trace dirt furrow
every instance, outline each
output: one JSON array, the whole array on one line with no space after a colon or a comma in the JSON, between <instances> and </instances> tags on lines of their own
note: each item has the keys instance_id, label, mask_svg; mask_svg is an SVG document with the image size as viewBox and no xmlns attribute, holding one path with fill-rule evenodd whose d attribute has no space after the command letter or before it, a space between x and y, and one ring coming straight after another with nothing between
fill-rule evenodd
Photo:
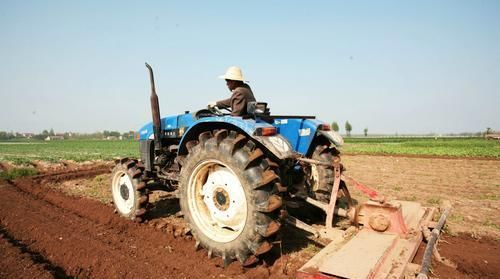
<instances>
[{"instance_id":1,"label":"dirt furrow","mask_svg":"<svg viewBox=\"0 0 500 279\"><path fill-rule=\"evenodd\" d=\"M223 269L221 259L208 259L205 250L196 251L192 240L182 234L184 225L181 219L173 217L178 210L174 199L159 197L149 215L149 224L138 224L124 219L115 214L113 205L62 192L64 187L74 187L93 182L97 177L101 180L109 174L110 164L61 169L33 177L18 179L14 183L0 180L0 278L50 278L54 277L113 278L293 278L295 271L320 249L308 243L300 232L285 226L283 232L283 255L276 262L265 260L265 264L245 270L236 262ZM500 178L500 161L392 157L386 156L344 156L348 174L392 197L419 201L426 205L436 206L444 199L451 200L453 207L448 230L468 233L451 236L445 234L439 246L442 255L448 258L458 265L458 270L433 262L434 275L440 278L499 278L498 211L498 182ZM353 196L361 201L365 198L357 190L352 189ZM494 237L482 237L475 232L486 232ZM109 185L101 182L100 189L105 192ZM422 248L416 259L417 263L422 256Z\"/></svg>"},{"instance_id":2,"label":"dirt furrow","mask_svg":"<svg viewBox=\"0 0 500 279\"><path fill-rule=\"evenodd\" d=\"M12 237L0 224L0 278L39 278L41 279L57 277L66 277L66 274L62 270L45 259L38 253L33 251L27 247L28 246Z\"/></svg>"},{"instance_id":3,"label":"dirt furrow","mask_svg":"<svg viewBox=\"0 0 500 279\"><path fill-rule=\"evenodd\" d=\"M3 226L18 239L27 244L30 249L37 251L49 261L63 268L68 275L75 276L92 276L94 271L102 269L104 277L123 277L127 275L128 269L121 269L119 265L115 265L114 261L125 264L131 267L137 267L132 261L134 257L127 257L130 253L126 247L116 247L107 245L99 240L98 236L103 234L102 230L95 227L93 223L56 207L51 206L42 200L33 199L25 194L20 198L18 190L12 189L2 191L0 200L8 209L0 215ZM15 203L11 203L7 200L15 200ZM23 211L27 214L18 214Z\"/></svg>"},{"instance_id":4,"label":"dirt furrow","mask_svg":"<svg viewBox=\"0 0 500 279\"><path fill-rule=\"evenodd\" d=\"M85 199L69 197L40 185L29 179L16 181L16 187L0 187L0 222L7 232L53 265L60 267L67 276L102 278L202 278L223 276L234 277L240 276L245 272L236 262L229 267L223 270L219 259L208 260L204 251L195 251L194 242L176 238L146 225L135 224L122 219L115 215L112 208L95 201Z\"/></svg>"}]
</instances>

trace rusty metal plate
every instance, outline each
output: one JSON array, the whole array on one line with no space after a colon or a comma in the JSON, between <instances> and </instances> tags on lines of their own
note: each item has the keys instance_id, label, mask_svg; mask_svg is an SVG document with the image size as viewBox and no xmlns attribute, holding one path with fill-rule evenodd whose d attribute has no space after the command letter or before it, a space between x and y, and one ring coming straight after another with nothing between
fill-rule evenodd
<instances>
[{"instance_id":1,"label":"rusty metal plate","mask_svg":"<svg viewBox=\"0 0 500 279\"><path fill-rule=\"evenodd\" d=\"M373 275L377 267L384 256L393 246L398 238L398 235L372 232L363 230L338 251L329 257L328 260L324 261L319 268L319 272L346 278L368 278Z\"/></svg>"}]
</instances>

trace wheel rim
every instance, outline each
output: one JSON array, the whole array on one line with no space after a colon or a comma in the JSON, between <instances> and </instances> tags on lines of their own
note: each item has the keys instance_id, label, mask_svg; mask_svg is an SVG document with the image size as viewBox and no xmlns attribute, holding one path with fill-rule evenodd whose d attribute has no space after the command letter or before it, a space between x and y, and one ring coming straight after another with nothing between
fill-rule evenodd
<instances>
[{"instance_id":1,"label":"wheel rim","mask_svg":"<svg viewBox=\"0 0 500 279\"><path fill-rule=\"evenodd\" d=\"M313 191L317 191L319 187L319 182L318 184L319 178L319 174L318 167L312 163L311 168L310 180L312 188Z\"/></svg>"},{"instance_id":2,"label":"wheel rim","mask_svg":"<svg viewBox=\"0 0 500 279\"><path fill-rule=\"evenodd\" d=\"M237 238L241 233L245 227L248 211L245 193L240 181L236 175L228 166L217 160L206 160L198 164L190 176L187 189L188 207L194 222L206 236L215 241L220 242L229 242Z\"/></svg>"},{"instance_id":3,"label":"wheel rim","mask_svg":"<svg viewBox=\"0 0 500 279\"><path fill-rule=\"evenodd\" d=\"M120 212L125 215L130 214L134 206L135 197L135 193L132 184L132 182L128 175L123 171L119 171L114 175L112 183L112 190L113 198L115 205Z\"/></svg>"}]
</instances>

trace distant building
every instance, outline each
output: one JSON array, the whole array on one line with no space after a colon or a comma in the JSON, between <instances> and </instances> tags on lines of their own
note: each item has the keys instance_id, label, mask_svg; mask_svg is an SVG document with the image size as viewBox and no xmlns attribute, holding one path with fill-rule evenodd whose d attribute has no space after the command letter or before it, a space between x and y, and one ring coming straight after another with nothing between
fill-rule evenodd
<instances>
[{"instance_id":1,"label":"distant building","mask_svg":"<svg viewBox=\"0 0 500 279\"><path fill-rule=\"evenodd\" d=\"M500 140L500 133L490 133L485 135L485 139L490 140Z\"/></svg>"},{"instance_id":2,"label":"distant building","mask_svg":"<svg viewBox=\"0 0 500 279\"><path fill-rule=\"evenodd\" d=\"M34 136L36 135L33 133L22 133L22 135L21 133L22 137L30 139Z\"/></svg>"},{"instance_id":3,"label":"distant building","mask_svg":"<svg viewBox=\"0 0 500 279\"><path fill-rule=\"evenodd\" d=\"M53 136L48 136L44 139L45 141L58 140L64 140L64 136L60 136L57 135Z\"/></svg>"}]
</instances>

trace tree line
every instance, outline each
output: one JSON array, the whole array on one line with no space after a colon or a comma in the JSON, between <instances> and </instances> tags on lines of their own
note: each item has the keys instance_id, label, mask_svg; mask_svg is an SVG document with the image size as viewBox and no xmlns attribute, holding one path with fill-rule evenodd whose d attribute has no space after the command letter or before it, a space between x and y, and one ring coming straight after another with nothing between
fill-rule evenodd
<instances>
[{"instance_id":1,"label":"tree line","mask_svg":"<svg viewBox=\"0 0 500 279\"><path fill-rule=\"evenodd\" d=\"M481 132L477 132L473 133L469 132L459 133L454 133L448 134L446 135L453 136L466 136L471 137L469 136L478 137L483 137L489 134L493 134L497 132L493 131L489 126L485 131ZM350 121L346 121L344 126L346 133L346 134L349 138L351 136L352 126L349 122ZM338 123L335 120L331 125L331 129L334 131L339 132L339 127ZM365 137L368 136L368 128L364 128L363 131ZM434 135L434 133L430 133L429 135ZM398 136L398 134L396 131L396 136Z\"/></svg>"},{"instance_id":2,"label":"tree line","mask_svg":"<svg viewBox=\"0 0 500 279\"><path fill-rule=\"evenodd\" d=\"M352 125L348 122L350 121L346 121L345 126L346 135L349 137L350 135L351 137ZM337 132L339 132L339 127L338 123L334 121L331 125L331 129ZM364 131L364 136L368 136L368 128L366 128L362 131Z\"/></svg>"}]
</instances>

